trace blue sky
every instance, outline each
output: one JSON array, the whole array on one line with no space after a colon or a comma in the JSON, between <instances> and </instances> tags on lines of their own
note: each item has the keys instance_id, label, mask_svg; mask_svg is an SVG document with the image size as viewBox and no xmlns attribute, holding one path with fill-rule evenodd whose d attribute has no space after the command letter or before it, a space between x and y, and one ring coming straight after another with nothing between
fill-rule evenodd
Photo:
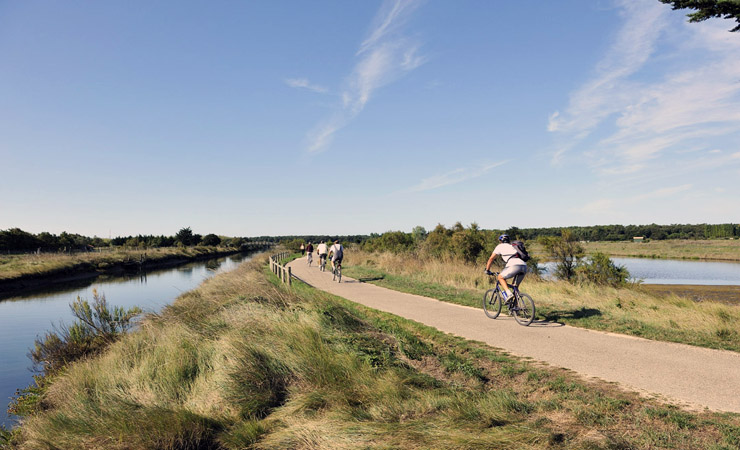
<instances>
[{"instance_id":1,"label":"blue sky","mask_svg":"<svg viewBox=\"0 0 740 450\"><path fill-rule=\"evenodd\" d=\"M689 25L684 14L654 0L572 0L555 2L407 1L247 1L69 2L0 0L0 229L18 227L31 232L69 232L91 235L172 234L189 225L194 232L237 236L319 234L359 234L476 222L484 228L619 224L740 222L740 34L728 32L734 22L717 19Z\"/></svg>"}]
</instances>

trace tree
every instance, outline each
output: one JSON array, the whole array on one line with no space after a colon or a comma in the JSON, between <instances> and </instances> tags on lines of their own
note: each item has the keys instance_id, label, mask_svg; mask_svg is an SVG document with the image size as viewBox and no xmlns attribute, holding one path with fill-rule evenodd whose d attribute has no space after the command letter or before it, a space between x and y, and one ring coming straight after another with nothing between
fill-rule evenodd
<instances>
[{"instance_id":1,"label":"tree","mask_svg":"<svg viewBox=\"0 0 740 450\"><path fill-rule=\"evenodd\" d=\"M585 253L583 246L576 240L574 235L570 229L562 229L560 237L554 237L548 236L539 238L541 243L554 259L556 263L555 275L561 279L571 281L576 275L576 267Z\"/></svg>"},{"instance_id":2,"label":"tree","mask_svg":"<svg viewBox=\"0 0 740 450\"><path fill-rule=\"evenodd\" d=\"M180 243L185 246L189 246L197 244L200 240L199 236L197 240L190 227L186 227L188 228L183 228L179 230L175 237L176 241Z\"/></svg>"},{"instance_id":3,"label":"tree","mask_svg":"<svg viewBox=\"0 0 740 450\"><path fill-rule=\"evenodd\" d=\"M663 3L672 5L672 10L685 9L692 9L697 11L686 15L690 18L688 22L700 22L711 18L718 17L728 19L734 19L739 24L729 31L734 32L740 31L740 0L658 0Z\"/></svg>"},{"instance_id":4,"label":"tree","mask_svg":"<svg viewBox=\"0 0 740 450\"><path fill-rule=\"evenodd\" d=\"M427 234L427 232L425 228L421 226L415 226L412 230L411 234L415 242L418 243L422 241L426 238Z\"/></svg>"},{"instance_id":5,"label":"tree","mask_svg":"<svg viewBox=\"0 0 740 450\"><path fill-rule=\"evenodd\" d=\"M208 234L203 237L203 239L201 242L202 245L209 246L217 246L221 244L221 240L217 235L213 234Z\"/></svg>"}]
</instances>

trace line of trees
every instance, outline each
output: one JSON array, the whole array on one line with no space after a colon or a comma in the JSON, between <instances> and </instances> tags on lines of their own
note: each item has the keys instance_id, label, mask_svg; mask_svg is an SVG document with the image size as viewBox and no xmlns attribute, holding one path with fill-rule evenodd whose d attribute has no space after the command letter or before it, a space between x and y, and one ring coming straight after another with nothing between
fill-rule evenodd
<instances>
[{"instance_id":1,"label":"line of trees","mask_svg":"<svg viewBox=\"0 0 740 450\"><path fill-rule=\"evenodd\" d=\"M540 228L529 228L521 229L514 227L507 230L507 234L516 235L521 239L529 240L536 239L541 236L559 236L563 229L569 230L576 240L587 241L621 241L630 240L639 236L648 239L660 240L673 239L696 239L729 238L740 237L740 227L736 224L721 224L717 225L701 224L676 224L666 225L651 224L647 225L605 225Z\"/></svg>"},{"instance_id":2,"label":"line of trees","mask_svg":"<svg viewBox=\"0 0 740 450\"><path fill-rule=\"evenodd\" d=\"M58 235L46 232L34 234L15 228L0 231L0 252L25 252L41 250L45 252L56 251L83 251L103 247L152 248L180 246L221 246L238 248L250 241L250 239L241 237L223 238L215 234L208 234L204 236L192 232L190 227L180 229L174 236L154 235L121 236L110 239L105 239L97 237L90 237L64 232Z\"/></svg>"}]
</instances>

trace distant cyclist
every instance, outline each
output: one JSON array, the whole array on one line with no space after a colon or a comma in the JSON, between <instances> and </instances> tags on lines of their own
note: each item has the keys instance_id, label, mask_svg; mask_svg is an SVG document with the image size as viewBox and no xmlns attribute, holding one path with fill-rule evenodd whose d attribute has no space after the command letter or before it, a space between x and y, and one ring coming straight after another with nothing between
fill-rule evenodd
<instances>
[{"instance_id":1,"label":"distant cyclist","mask_svg":"<svg viewBox=\"0 0 740 450\"><path fill-rule=\"evenodd\" d=\"M319 258L319 262L321 268L324 266L326 262L328 251L328 247L324 241L321 241L317 246L316 250Z\"/></svg>"},{"instance_id":2,"label":"distant cyclist","mask_svg":"<svg viewBox=\"0 0 740 450\"><path fill-rule=\"evenodd\" d=\"M311 265L313 256L313 249L314 251L313 245L309 241L305 248L305 250L307 257L307 262L309 266Z\"/></svg>"},{"instance_id":3,"label":"distant cyclist","mask_svg":"<svg viewBox=\"0 0 740 450\"><path fill-rule=\"evenodd\" d=\"M490 275L490 269L493 262L497 256L501 256L505 263L505 267L499 274L497 278L504 289L504 300L511 298L512 293L506 281L507 278L515 277L515 281L517 285L522 281L527 271L527 266L526 262L519 258L516 249L510 243L510 237L503 233L498 239L500 243L494 249L487 263L485 272Z\"/></svg>"},{"instance_id":4,"label":"distant cyclist","mask_svg":"<svg viewBox=\"0 0 740 450\"><path fill-rule=\"evenodd\" d=\"M331 257L332 271L336 270L335 269L335 264L341 265L343 257L343 246L336 239L333 244L329 250L329 256Z\"/></svg>"}]
</instances>

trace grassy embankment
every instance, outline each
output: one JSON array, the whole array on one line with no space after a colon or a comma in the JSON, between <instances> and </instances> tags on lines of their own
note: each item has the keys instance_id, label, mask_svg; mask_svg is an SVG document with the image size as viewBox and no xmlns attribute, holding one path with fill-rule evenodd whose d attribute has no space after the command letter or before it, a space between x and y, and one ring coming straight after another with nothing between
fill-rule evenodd
<instances>
[{"instance_id":1,"label":"grassy embankment","mask_svg":"<svg viewBox=\"0 0 740 450\"><path fill-rule=\"evenodd\" d=\"M234 248L208 247L169 247L138 250L119 248L114 250L99 252L86 252L70 254L58 253L53 253L13 255L0 255L0 283L21 279L36 278L50 278L56 276L87 272L105 273L118 267L126 261L138 261L146 254L146 263L154 265L170 260L180 259L184 260L199 259L205 257L234 252Z\"/></svg>"},{"instance_id":2,"label":"grassy embankment","mask_svg":"<svg viewBox=\"0 0 740 450\"><path fill-rule=\"evenodd\" d=\"M683 343L711 348L740 351L740 304L731 305L714 302L698 302L672 294L661 295L653 294L638 285L620 289L608 287L578 286L558 281L540 281L531 276L525 280L521 289L534 297L537 310L537 319L561 322L580 327L625 334L663 341ZM355 250L346 252L344 272L349 277L364 279L383 287L426 296L445 301L477 307L481 306L483 292L489 288L489 281L479 265L470 265L455 261L421 260L409 255L395 255L388 253L370 253Z\"/></svg>"},{"instance_id":3,"label":"grassy embankment","mask_svg":"<svg viewBox=\"0 0 740 450\"><path fill-rule=\"evenodd\" d=\"M17 449L353 449L357 448L452 449L531 449L554 448L581 449L694 448L721 450L740 449L740 416L735 414L691 413L622 391L607 383L581 381L569 372L547 368L508 356L479 343L462 340L412 322L356 305L295 282L293 290L281 285L266 268L264 256L229 273L218 275L181 297L158 316L148 317L137 331L123 337L102 356L74 364L53 382L43 399L43 411L27 418L15 437Z\"/></svg>"},{"instance_id":4,"label":"grassy embankment","mask_svg":"<svg viewBox=\"0 0 740 450\"><path fill-rule=\"evenodd\" d=\"M652 240L645 242L588 242L584 244L587 253L602 252L614 257L662 258L667 259L709 260L730 261L740 261L740 240L729 240L713 239L711 240Z\"/></svg>"}]
</instances>

